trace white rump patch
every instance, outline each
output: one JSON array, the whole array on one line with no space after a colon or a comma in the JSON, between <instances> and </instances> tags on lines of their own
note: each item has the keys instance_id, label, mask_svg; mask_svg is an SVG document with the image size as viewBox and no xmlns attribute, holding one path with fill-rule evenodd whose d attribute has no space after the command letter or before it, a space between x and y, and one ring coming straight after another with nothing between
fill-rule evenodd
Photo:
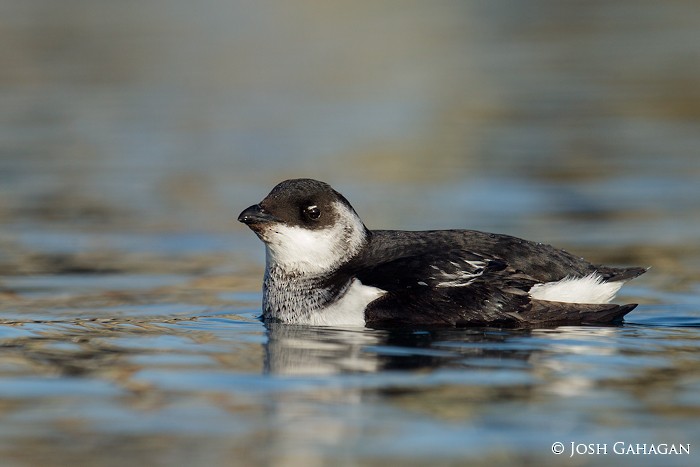
<instances>
[{"instance_id":1,"label":"white rump patch","mask_svg":"<svg viewBox=\"0 0 700 467\"><path fill-rule=\"evenodd\" d=\"M370 303L383 295L386 291L375 287L363 285L359 280L355 279L342 297L328 306L315 311L309 315L303 316L298 320L295 320L295 324L302 324L322 326L365 326L365 308Z\"/></svg>"},{"instance_id":2,"label":"white rump patch","mask_svg":"<svg viewBox=\"0 0 700 467\"><path fill-rule=\"evenodd\" d=\"M538 300L553 301L571 303L594 304L602 304L611 302L624 283L623 281L605 282L601 276L597 273L593 273L583 277L567 277L559 281L540 284L537 284L530 289L529 293L531 297Z\"/></svg>"}]
</instances>

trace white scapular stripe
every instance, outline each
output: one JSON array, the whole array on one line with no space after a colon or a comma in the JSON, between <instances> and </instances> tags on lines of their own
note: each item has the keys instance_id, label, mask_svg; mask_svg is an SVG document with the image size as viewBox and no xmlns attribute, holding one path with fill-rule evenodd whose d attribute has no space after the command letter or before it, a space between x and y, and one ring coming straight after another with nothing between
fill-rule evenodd
<instances>
[{"instance_id":1,"label":"white scapular stripe","mask_svg":"<svg viewBox=\"0 0 700 467\"><path fill-rule=\"evenodd\" d=\"M437 284L437 287L462 287L467 286L473 283L477 278L483 274L483 270L475 273L460 272L453 274L443 274L444 281Z\"/></svg>"}]
</instances>

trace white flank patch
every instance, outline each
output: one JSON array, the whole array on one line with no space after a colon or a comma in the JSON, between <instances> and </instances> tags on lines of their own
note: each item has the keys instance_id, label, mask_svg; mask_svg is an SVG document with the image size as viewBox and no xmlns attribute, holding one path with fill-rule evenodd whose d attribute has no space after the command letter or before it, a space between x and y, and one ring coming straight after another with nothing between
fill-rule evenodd
<instances>
[{"instance_id":1,"label":"white flank patch","mask_svg":"<svg viewBox=\"0 0 700 467\"><path fill-rule=\"evenodd\" d=\"M341 203L334 203L334 207L338 213L338 219L331 228L315 230L281 224L276 224L264 233L268 263L274 265L287 272L295 272L310 276L322 274L330 271L354 255L365 240L365 228L358 216Z\"/></svg>"},{"instance_id":2,"label":"white flank patch","mask_svg":"<svg viewBox=\"0 0 700 467\"><path fill-rule=\"evenodd\" d=\"M609 282L605 282L601 276L596 273L591 274L580 278L567 277L559 281L540 284L537 284L530 289L529 293L531 297L538 300L553 301L571 303L594 304L602 304L611 302L617 293L623 285L624 281Z\"/></svg>"},{"instance_id":3,"label":"white flank patch","mask_svg":"<svg viewBox=\"0 0 700 467\"><path fill-rule=\"evenodd\" d=\"M382 296L387 291L377 288L363 285L359 280L355 279L343 296L328 306L315 311L309 315L303 316L299 320L295 320L295 324L302 324L322 326L365 326L365 309L367 305L376 299Z\"/></svg>"}]
</instances>

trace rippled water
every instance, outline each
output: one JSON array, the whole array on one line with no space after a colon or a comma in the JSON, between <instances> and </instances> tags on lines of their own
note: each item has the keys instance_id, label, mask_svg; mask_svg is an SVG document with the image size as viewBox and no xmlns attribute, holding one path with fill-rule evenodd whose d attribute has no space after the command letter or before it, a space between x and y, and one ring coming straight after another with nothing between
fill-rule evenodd
<instances>
[{"instance_id":1,"label":"rippled water","mask_svg":"<svg viewBox=\"0 0 700 467\"><path fill-rule=\"evenodd\" d=\"M697 465L700 446L700 130L700 7L692 0L669 3L528 1L360 1L345 5L316 2L145 1L141 2L10 0L0 4L0 461L1 465L239 465L562 465ZM391 331L264 325L258 320L264 249L254 235L234 220L239 211L262 198L277 181L293 176L310 176L328 181L348 197L370 228L473 228L508 233L561 246L601 263L648 266L653 269L624 288L618 301L641 303L621 326L515 330L487 329L422 329ZM689 455L620 454L616 443L691 446ZM607 445L607 454L571 455L571 443ZM554 442L565 443L562 455L551 453Z\"/></svg>"}]
</instances>

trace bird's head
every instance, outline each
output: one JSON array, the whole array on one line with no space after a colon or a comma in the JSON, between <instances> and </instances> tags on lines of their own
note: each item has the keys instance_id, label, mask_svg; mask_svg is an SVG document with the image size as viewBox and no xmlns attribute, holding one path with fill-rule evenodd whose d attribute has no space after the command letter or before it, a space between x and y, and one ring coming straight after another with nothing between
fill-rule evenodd
<instances>
[{"instance_id":1,"label":"bird's head","mask_svg":"<svg viewBox=\"0 0 700 467\"><path fill-rule=\"evenodd\" d=\"M347 200L326 183L310 179L293 179L281 182L259 203L246 209L239 215L238 220L247 225L266 244L268 266L274 266L290 274L298 274L311 276L327 274L339 268L359 252L367 240L368 232L361 220Z\"/></svg>"}]
</instances>

